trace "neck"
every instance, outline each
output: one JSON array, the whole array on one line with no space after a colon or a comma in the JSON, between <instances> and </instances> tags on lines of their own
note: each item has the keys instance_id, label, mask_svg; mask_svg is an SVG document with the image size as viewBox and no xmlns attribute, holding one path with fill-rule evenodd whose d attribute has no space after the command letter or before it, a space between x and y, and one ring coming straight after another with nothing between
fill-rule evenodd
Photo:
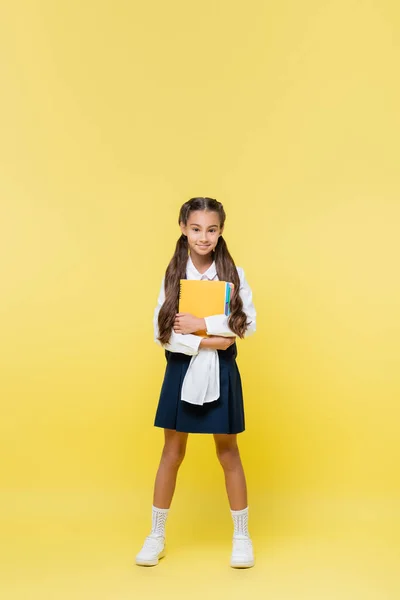
<instances>
[{"instance_id":1,"label":"neck","mask_svg":"<svg viewBox=\"0 0 400 600\"><path fill-rule=\"evenodd\" d=\"M200 273L204 273L212 264L214 260L213 255L213 253L207 254L209 255L201 256L197 255L190 252L190 256L193 263L196 268Z\"/></svg>"}]
</instances>

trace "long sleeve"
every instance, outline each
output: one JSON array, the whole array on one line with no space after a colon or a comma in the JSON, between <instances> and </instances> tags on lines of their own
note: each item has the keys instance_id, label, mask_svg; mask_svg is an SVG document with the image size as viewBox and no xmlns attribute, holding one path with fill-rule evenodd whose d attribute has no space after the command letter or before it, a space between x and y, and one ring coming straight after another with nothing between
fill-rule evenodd
<instances>
[{"instance_id":1,"label":"long sleeve","mask_svg":"<svg viewBox=\"0 0 400 600\"><path fill-rule=\"evenodd\" d=\"M243 301L243 309L247 316L248 327L245 333L244 338L248 337L256 331L256 310L252 298L252 291L245 277L244 270L238 266L237 268L240 280L240 285L239 294ZM236 335L228 326L228 317L223 314L218 315L213 315L205 318L207 334L227 337L231 337Z\"/></svg>"},{"instance_id":2,"label":"long sleeve","mask_svg":"<svg viewBox=\"0 0 400 600\"><path fill-rule=\"evenodd\" d=\"M177 334L172 330L170 339L168 343L162 345L158 338L159 333L158 324L158 316L161 308L165 300L165 293L164 284L165 278L163 278L159 295L156 308L155 308L153 320L154 332L154 338L155 342L166 350L173 352L181 353L193 356L198 354L199 350L199 346L203 338L193 334Z\"/></svg>"}]
</instances>

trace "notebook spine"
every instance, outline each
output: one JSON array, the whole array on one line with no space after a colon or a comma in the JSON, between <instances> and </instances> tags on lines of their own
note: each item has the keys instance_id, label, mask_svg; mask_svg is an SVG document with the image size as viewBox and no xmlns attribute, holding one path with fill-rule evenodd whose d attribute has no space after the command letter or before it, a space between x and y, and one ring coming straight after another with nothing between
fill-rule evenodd
<instances>
[{"instance_id":1,"label":"notebook spine","mask_svg":"<svg viewBox=\"0 0 400 600\"><path fill-rule=\"evenodd\" d=\"M228 283L226 283L225 288L225 311L224 309L225 316L228 316L229 314L229 292L230 288Z\"/></svg>"},{"instance_id":2,"label":"notebook spine","mask_svg":"<svg viewBox=\"0 0 400 600\"><path fill-rule=\"evenodd\" d=\"M231 314L231 297L234 286L235 285L229 282L226 285L226 294L225 311L225 315L228 316Z\"/></svg>"}]
</instances>

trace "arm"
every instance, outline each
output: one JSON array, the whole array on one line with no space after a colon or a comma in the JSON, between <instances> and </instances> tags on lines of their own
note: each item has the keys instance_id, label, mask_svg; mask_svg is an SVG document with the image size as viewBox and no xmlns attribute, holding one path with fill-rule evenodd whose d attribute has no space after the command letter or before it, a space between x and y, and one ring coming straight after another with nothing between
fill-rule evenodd
<instances>
[{"instance_id":1,"label":"arm","mask_svg":"<svg viewBox=\"0 0 400 600\"><path fill-rule=\"evenodd\" d=\"M215 350L225 350L236 342L236 337L230 336L231 337L225 336L226 337L220 336L212 336L206 337L201 339L200 348L203 348Z\"/></svg>"},{"instance_id":2,"label":"arm","mask_svg":"<svg viewBox=\"0 0 400 600\"><path fill-rule=\"evenodd\" d=\"M248 337L256 331L256 310L252 298L252 292L250 287L246 280L243 268L237 267L240 280L240 286L239 293L243 301L243 309L247 316L248 327L245 333L244 338ZM207 333L209 335L215 335L225 337L229 337L237 335L228 327L228 317L222 314L207 317L204 319Z\"/></svg>"},{"instance_id":3,"label":"arm","mask_svg":"<svg viewBox=\"0 0 400 600\"><path fill-rule=\"evenodd\" d=\"M155 342L166 350L173 352L181 353L193 356L194 355L198 354L200 344L203 338L193 334L178 334L172 329L170 340L167 344L163 344L157 339L159 334L158 323L158 316L161 308L165 300L165 292L164 283L165 279L163 278L159 295L153 318L154 338Z\"/></svg>"}]
</instances>

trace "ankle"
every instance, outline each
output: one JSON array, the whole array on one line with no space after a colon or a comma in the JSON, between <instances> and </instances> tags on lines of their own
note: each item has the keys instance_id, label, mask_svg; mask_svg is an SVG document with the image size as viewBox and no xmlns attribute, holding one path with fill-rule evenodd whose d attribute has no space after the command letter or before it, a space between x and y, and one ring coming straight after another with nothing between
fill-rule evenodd
<instances>
[{"instance_id":1,"label":"ankle","mask_svg":"<svg viewBox=\"0 0 400 600\"><path fill-rule=\"evenodd\" d=\"M232 517L234 526L234 537L240 536L244 536L245 538L249 538L248 525L248 507L237 511L231 510Z\"/></svg>"},{"instance_id":2,"label":"ankle","mask_svg":"<svg viewBox=\"0 0 400 600\"><path fill-rule=\"evenodd\" d=\"M168 517L169 509L164 509L156 507L153 504L152 509L152 524L151 537L165 538L165 529L167 517Z\"/></svg>"}]
</instances>

